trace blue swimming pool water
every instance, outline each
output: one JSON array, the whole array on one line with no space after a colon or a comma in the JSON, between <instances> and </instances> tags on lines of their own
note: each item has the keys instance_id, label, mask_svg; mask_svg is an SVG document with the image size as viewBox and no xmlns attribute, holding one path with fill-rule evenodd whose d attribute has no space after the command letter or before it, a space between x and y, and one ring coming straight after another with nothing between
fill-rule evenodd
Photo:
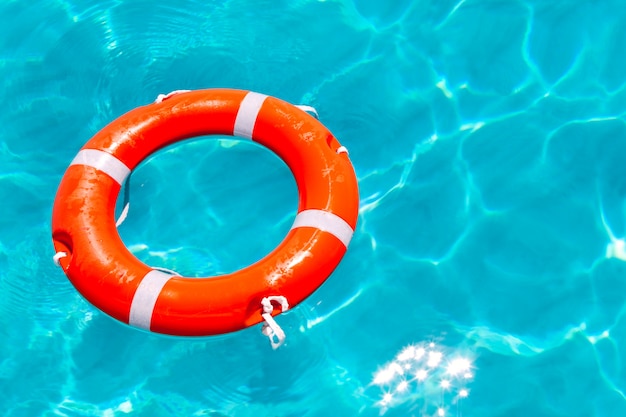
<instances>
[{"instance_id":1,"label":"blue swimming pool water","mask_svg":"<svg viewBox=\"0 0 626 417\"><path fill-rule=\"evenodd\" d=\"M31 2L5 1L0 6L0 89L3 98L0 124L0 409L5 416L380 416L453 416L616 417L626 415L626 77L626 10L620 0L502 1L490 0L346 1L147 1L39 0ZM358 176L361 195L360 224L346 257L332 277L303 304L278 318L288 337L286 345L273 352L257 327L226 336L193 340L153 335L116 323L85 302L51 261L50 212L62 173L83 143L112 119L171 90L211 87L250 89L316 107L322 120L348 149ZM130 217L119 229L124 241L145 262L198 276L231 271L255 261L273 248L291 226L296 205L296 189L288 169L268 151L252 144L223 139L192 141L156 154L132 175Z\"/></svg>"}]
</instances>

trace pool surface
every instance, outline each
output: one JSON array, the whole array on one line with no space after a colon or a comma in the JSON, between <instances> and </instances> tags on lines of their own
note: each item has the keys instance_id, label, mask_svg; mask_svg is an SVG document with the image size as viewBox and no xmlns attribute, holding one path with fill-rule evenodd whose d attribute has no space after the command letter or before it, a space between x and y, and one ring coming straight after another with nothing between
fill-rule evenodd
<instances>
[{"instance_id":1,"label":"pool surface","mask_svg":"<svg viewBox=\"0 0 626 417\"><path fill-rule=\"evenodd\" d=\"M621 417L626 415L626 52L626 10L619 0L484 0L346 1L340 0L180 1L35 0L0 3L0 82L3 108L0 117L0 411L3 416L138 416L283 417L308 416ZM52 262L50 212L60 178L81 145L111 120L172 90L214 87L248 89L317 108L321 120L349 150L360 186L360 222L344 260L325 284L302 304L276 319L288 335L285 345L274 352L258 326L224 336L192 339L154 335L116 322L87 303ZM223 137L193 140L164 149L141 164L132 177L130 213L118 230L127 246L144 262L195 277L235 271L260 259L281 241L295 218L297 191L289 169L272 152L247 141Z\"/></svg>"}]
</instances>

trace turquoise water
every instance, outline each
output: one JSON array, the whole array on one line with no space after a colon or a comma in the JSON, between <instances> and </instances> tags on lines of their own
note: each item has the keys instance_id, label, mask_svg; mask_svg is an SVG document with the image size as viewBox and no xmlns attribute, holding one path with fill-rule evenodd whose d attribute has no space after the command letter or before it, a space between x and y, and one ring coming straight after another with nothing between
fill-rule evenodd
<instances>
[{"instance_id":1,"label":"turquoise water","mask_svg":"<svg viewBox=\"0 0 626 417\"><path fill-rule=\"evenodd\" d=\"M626 79L626 10L620 0L491 1L309 1L148 1L38 0L0 3L0 79L3 108L0 117L0 409L4 416L379 416L453 416L616 417L626 415ZM303 304L277 318L287 335L287 344L273 352L257 327L222 337L183 339L147 334L111 320L85 302L51 260L50 215L55 192L64 170L83 143L112 119L173 89L228 87L254 90L318 108L322 120L348 149L360 182L361 219L347 255L332 277ZM223 139L194 141L158 152L132 175L130 215L119 231L128 246L145 262L198 276L233 271L260 258L281 240L295 217L296 189L288 169L268 151L253 144Z\"/></svg>"}]
</instances>

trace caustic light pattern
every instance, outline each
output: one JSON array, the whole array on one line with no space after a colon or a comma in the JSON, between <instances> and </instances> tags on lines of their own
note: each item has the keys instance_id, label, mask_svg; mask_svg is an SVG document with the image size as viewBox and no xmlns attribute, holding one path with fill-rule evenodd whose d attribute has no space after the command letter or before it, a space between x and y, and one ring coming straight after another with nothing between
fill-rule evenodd
<instances>
[{"instance_id":1,"label":"caustic light pattern","mask_svg":"<svg viewBox=\"0 0 626 417\"><path fill-rule=\"evenodd\" d=\"M408 346L401 350L394 359L375 373L371 384L382 388L381 397L377 404L383 413L388 409L401 404L414 403L421 408L422 416L462 416L462 400L468 397L470 393L468 386L474 377L474 368L471 360L457 351L431 342Z\"/></svg>"}]
</instances>

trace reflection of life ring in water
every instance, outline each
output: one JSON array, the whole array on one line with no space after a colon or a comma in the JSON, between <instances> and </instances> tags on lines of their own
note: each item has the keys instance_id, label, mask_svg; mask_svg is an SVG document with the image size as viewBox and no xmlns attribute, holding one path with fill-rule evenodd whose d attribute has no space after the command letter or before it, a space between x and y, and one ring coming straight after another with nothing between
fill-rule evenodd
<instances>
[{"instance_id":1,"label":"reflection of life ring in water","mask_svg":"<svg viewBox=\"0 0 626 417\"><path fill-rule=\"evenodd\" d=\"M275 98L252 92L224 89L175 92L158 98L156 103L135 109L114 121L99 132L82 148L71 163L60 184L53 209L52 230L57 262L80 293L98 308L120 321L155 332L176 335L211 335L236 331L260 322L264 319L272 324L272 303L285 309L302 301L321 285L340 262L355 228L358 210L358 194L356 178L345 149L321 123L301 109ZM123 244L116 229L114 211L121 185L133 169L144 159L159 149L183 139L202 135L232 135L251 139L269 148L285 161L294 175L299 191L299 207L293 226L284 240L276 249L255 264L230 274L208 278L188 278L170 274L143 264Z\"/></svg>"}]
</instances>

